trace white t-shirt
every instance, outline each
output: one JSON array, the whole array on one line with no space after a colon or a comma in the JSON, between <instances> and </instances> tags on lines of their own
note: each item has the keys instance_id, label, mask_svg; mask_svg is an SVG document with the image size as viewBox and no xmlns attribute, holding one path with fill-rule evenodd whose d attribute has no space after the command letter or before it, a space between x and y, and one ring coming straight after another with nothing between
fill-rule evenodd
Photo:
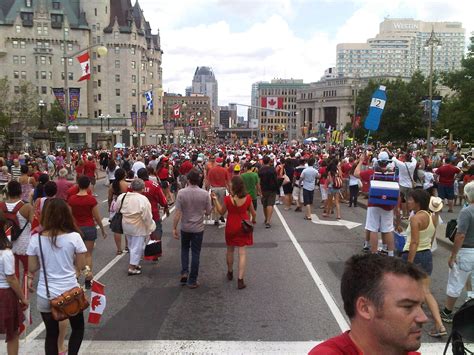
<instances>
[{"instance_id":1,"label":"white t-shirt","mask_svg":"<svg viewBox=\"0 0 474 355\"><path fill-rule=\"evenodd\" d=\"M15 264L13 252L9 248L4 250L0 250L0 289L4 289L11 288L7 281L6 276L10 276L15 274Z\"/></svg>"},{"instance_id":2,"label":"white t-shirt","mask_svg":"<svg viewBox=\"0 0 474 355\"><path fill-rule=\"evenodd\" d=\"M142 168L146 168L145 164L141 161L137 161L133 164L132 168L133 172L134 170L135 176L137 176L137 172Z\"/></svg>"},{"instance_id":3,"label":"white t-shirt","mask_svg":"<svg viewBox=\"0 0 474 355\"><path fill-rule=\"evenodd\" d=\"M78 285L74 263L75 259L75 254L84 253L87 251L86 247L79 233L74 232L57 236L56 241L56 247L52 243L52 239L46 236L41 236L41 240L48 282L50 297L54 298ZM38 296L48 299L44 279L44 275L39 246L39 239L38 234L34 234L31 238L27 251L28 256L37 256L41 266L39 273L40 276L37 291Z\"/></svg>"},{"instance_id":4,"label":"white t-shirt","mask_svg":"<svg viewBox=\"0 0 474 355\"><path fill-rule=\"evenodd\" d=\"M394 157L392 160L398 168L399 170L399 185L403 187L411 188L413 187L412 183L415 169L416 169L417 162L415 158L412 157L411 161L409 162L403 162L399 160Z\"/></svg>"}]
</instances>

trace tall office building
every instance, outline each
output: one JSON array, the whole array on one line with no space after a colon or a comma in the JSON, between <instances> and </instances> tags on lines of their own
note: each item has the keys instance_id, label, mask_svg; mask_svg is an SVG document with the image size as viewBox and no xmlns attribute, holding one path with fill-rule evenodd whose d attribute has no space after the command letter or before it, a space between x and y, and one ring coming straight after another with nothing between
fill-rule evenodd
<instances>
[{"instance_id":1,"label":"tall office building","mask_svg":"<svg viewBox=\"0 0 474 355\"><path fill-rule=\"evenodd\" d=\"M116 130L128 130L121 136L129 138L134 129L131 123L131 112L147 112L147 127L144 132L149 134L152 128L157 130L161 120L161 98L158 92L162 85L162 54L159 34L153 34L150 25L146 20L138 1L133 6L130 0L9 0L0 2L0 77L6 76L10 81L13 94L17 91L22 81L29 81L35 86L40 98L50 106L55 99L51 88L64 88L64 79L67 74L68 87L76 87L81 89L80 103L77 123L79 130L71 134L71 145L82 146L86 143L90 146L94 146L100 134L101 121L98 116L109 115ZM89 50L91 74L90 80L77 82L81 75L81 68L75 54L86 48L103 43L108 49L107 55L101 57L97 51L97 46ZM154 110L145 110L146 101L142 93L150 88L154 90ZM64 73L64 56L67 63L67 73Z\"/></svg>"},{"instance_id":2,"label":"tall office building","mask_svg":"<svg viewBox=\"0 0 474 355\"><path fill-rule=\"evenodd\" d=\"M268 109L258 109L257 114L259 125L259 133L258 137L262 142L266 139L269 143L297 139L300 137L301 125L297 115L297 110L296 103L298 90L307 88L310 84L305 84L302 79L274 79L269 83L260 83L258 86L258 106L262 106L261 98L277 98L282 99L282 108L285 112Z\"/></svg>"},{"instance_id":3,"label":"tall office building","mask_svg":"<svg viewBox=\"0 0 474 355\"><path fill-rule=\"evenodd\" d=\"M203 66L204 67L197 67L193 78L192 85L192 93L202 94L209 97L211 101L210 102L214 117L218 117L218 112L219 108L218 103L218 83L213 72L211 68ZM217 126L219 121L220 120L215 120Z\"/></svg>"},{"instance_id":4,"label":"tall office building","mask_svg":"<svg viewBox=\"0 0 474 355\"><path fill-rule=\"evenodd\" d=\"M409 19L387 19L380 24L380 31L374 38L368 39L367 43L342 43L337 45L337 74L341 77L353 76L360 77L383 76L388 75L393 76L410 77L417 69L427 76L430 70L430 48L426 48L425 45L432 31L441 42L441 46L434 48L434 61L433 66L435 71L448 71L460 69L462 59L465 49L465 30L460 22L426 22Z\"/></svg>"},{"instance_id":5,"label":"tall office building","mask_svg":"<svg viewBox=\"0 0 474 355\"><path fill-rule=\"evenodd\" d=\"M259 81L252 84L251 93L251 106L260 106L259 98L258 93L259 85L263 83L268 83L268 81ZM258 119L257 112L258 112L257 108L253 107L251 107L249 111L248 122L249 120L249 126L255 128L258 126Z\"/></svg>"}]
</instances>

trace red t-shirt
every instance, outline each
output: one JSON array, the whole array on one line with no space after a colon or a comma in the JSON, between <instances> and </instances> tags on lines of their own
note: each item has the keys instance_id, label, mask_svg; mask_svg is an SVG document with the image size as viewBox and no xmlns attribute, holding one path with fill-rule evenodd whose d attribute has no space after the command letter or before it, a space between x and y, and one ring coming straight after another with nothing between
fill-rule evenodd
<instances>
[{"instance_id":1,"label":"red t-shirt","mask_svg":"<svg viewBox=\"0 0 474 355\"><path fill-rule=\"evenodd\" d=\"M96 165L94 161L86 161L84 165L84 175L88 177L95 177Z\"/></svg>"},{"instance_id":2,"label":"red t-shirt","mask_svg":"<svg viewBox=\"0 0 474 355\"><path fill-rule=\"evenodd\" d=\"M157 173L157 175L160 179L161 180L167 180L170 176L169 171L169 167L167 166L162 166Z\"/></svg>"},{"instance_id":3,"label":"red t-shirt","mask_svg":"<svg viewBox=\"0 0 474 355\"><path fill-rule=\"evenodd\" d=\"M93 196L89 195L78 195L76 194L69 197L67 202L71 207L73 216L76 222L79 227L86 226L96 226L93 218L92 209L97 205L97 201Z\"/></svg>"},{"instance_id":4,"label":"red t-shirt","mask_svg":"<svg viewBox=\"0 0 474 355\"><path fill-rule=\"evenodd\" d=\"M84 174L84 165L77 165L75 168L76 173L79 177L80 176Z\"/></svg>"},{"instance_id":5,"label":"red t-shirt","mask_svg":"<svg viewBox=\"0 0 474 355\"><path fill-rule=\"evenodd\" d=\"M66 193L67 197L68 200L69 198L69 197L78 193L79 192L79 188L77 184L74 184L73 186L68 189ZM91 189L88 189L87 192L90 195L92 195L92 193Z\"/></svg>"},{"instance_id":6,"label":"red t-shirt","mask_svg":"<svg viewBox=\"0 0 474 355\"><path fill-rule=\"evenodd\" d=\"M349 330L340 335L329 339L323 342L312 349L309 353L309 355L365 355L357 346L352 340L349 335ZM417 352L407 352L406 355L421 355L421 353Z\"/></svg>"},{"instance_id":7,"label":"red t-shirt","mask_svg":"<svg viewBox=\"0 0 474 355\"><path fill-rule=\"evenodd\" d=\"M155 221L158 221L160 217L159 213L159 209L158 205L163 206L163 207L167 206L167 202L166 198L163 193L162 188L155 182L149 180L145 181L145 188L142 194L147 197L151 205L152 216Z\"/></svg>"},{"instance_id":8,"label":"red t-shirt","mask_svg":"<svg viewBox=\"0 0 474 355\"><path fill-rule=\"evenodd\" d=\"M228 171L224 168L220 166L216 166L212 168L211 168L208 173L207 178L211 187L226 187L226 185L229 180L229 175Z\"/></svg>"},{"instance_id":9,"label":"red t-shirt","mask_svg":"<svg viewBox=\"0 0 474 355\"><path fill-rule=\"evenodd\" d=\"M347 179L348 177L349 179L349 173L352 167L352 164L350 163L343 163L341 166L341 170L343 174L343 176L342 177Z\"/></svg>"},{"instance_id":10,"label":"red t-shirt","mask_svg":"<svg viewBox=\"0 0 474 355\"><path fill-rule=\"evenodd\" d=\"M180 174L182 175L186 175L193 168L193 164L189 160L185 160L181 165L179 171Z\"/></svg>"},{"instance_id":11,"label":"red t-shirt","mask_svg":"<svg viewBox=\"0 0 474 355\"><path fill-rule=\"evenodd\" d=\"M370 181L375 172L373 169L368 169L370 170L365 170L360 172L360 178L363 183L371 184L370 183ZM385 205L380 205L368 203L368 207L379 207L385 210L389 211L393 210L396 206L396 205L389 206Z\"/></svg>"},{"instance_id":12,"label":"red t-shirt","mask_svg":"<svg viewBox=\"0 0 474 355\"><path fill-rule=\"evenodd\" d=\"M444 164L436 170L436 173L439 177L439 185L448 186L453 186L454 182L455 175L459 173L461 170L455 166L454 166L450 164Z\"/></svg>"}]
</instances>

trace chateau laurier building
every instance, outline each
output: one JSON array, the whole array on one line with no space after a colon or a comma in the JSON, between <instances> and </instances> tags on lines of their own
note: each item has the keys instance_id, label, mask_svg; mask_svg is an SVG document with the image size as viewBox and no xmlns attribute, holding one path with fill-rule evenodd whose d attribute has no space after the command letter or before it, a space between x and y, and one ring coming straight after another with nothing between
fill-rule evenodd
<instances>
[{"instance_id":1,"label":"chateau laurier building","mask_svg":"<svg viewBox=\"0 0 474 355\"><path fill-rule=\"evenodd\" d=\"M127 145L151 142L162 132L162 53L159 34L153 34L137 1L133 6L130 0L0 0L0 77L8 77L12 92L18 89L22 81L29 81L35 86L40 99L50 108L55 100L52 88L64 88L64 76L67 75L69 88L80 88L80 105L77 119L74 123L78 128L70 133L72 147L84 146L95 147L108 131L111 136L110 142L123 142ZM81 76L81 65L74 54L97 44L103 44L108 50L106 55L99 55L98 45L80 54L89 52L91 80L78 81ZM139 117L146 112L147 118L141 137L133 138L137 125L132 124L133 111ZM147 109L144 91L153 90L153 109ZM67 60L68 73L64 74L64 60Z\"/></svg>"}]
</instances>

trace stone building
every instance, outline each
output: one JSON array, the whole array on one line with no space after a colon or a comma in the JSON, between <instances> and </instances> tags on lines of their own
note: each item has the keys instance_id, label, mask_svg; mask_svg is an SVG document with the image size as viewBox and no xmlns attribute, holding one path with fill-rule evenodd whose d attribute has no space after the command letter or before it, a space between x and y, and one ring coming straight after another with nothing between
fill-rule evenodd
<instances>
[{"instance_id":1,"label":"stone building","mask_svg":"<svg viewBox=\"0 0 474 355\"><path fill-rule=\"evenodd\" d=\"M153 34L150 25L146 20L138 1L133 6L129 0L6 0L0 3L0 78L5 76L10 80L13 93L22 80L30 81L36 88L40 98L50 106L55 99L51 88L64 88L65 74L68 80L68 86L81 89L80 104L77 123L78 130L70 133L71 146L95 146L104 126L104 116L108 125L112 124L115 132L121 132L113 139L131 145L134 131L131 120L131 112L147 112L147 120L144 132L146 137L140 141L145 144L150 134L162 130L162 106L160 93L162 85L162 53L159 34ZM83 50L90 53L91 80L77 82L81 75L81 68L76 58ZM145 110L146 103L143 93L148 90L153 90L154 98L154 110ZM109 50L106 56L100 56L97 50L99 44L103 44ZM64 60L67 60L67 74L64 73ZM89 46L96 46L88 50Z\"/></svg>"}]
</instances>

